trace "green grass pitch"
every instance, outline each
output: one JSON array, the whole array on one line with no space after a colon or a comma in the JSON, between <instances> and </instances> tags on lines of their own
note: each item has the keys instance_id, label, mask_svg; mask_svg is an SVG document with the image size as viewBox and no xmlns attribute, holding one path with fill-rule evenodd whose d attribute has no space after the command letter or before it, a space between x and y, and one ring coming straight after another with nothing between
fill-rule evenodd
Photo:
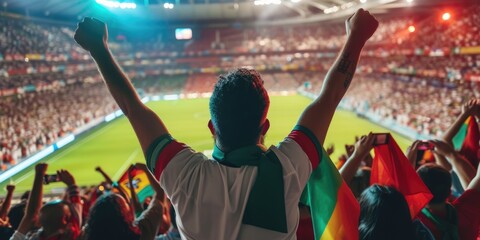
<instances>
[{"instance_id":1,"label":"green grass pitch","mask_svg":"<svg viewBox=\"0 0 480 240\"><path fill-rule=\"evenodd\" d=\"M103 178L93 169L99 165L116 181L131 163L144 161L143 154L137 141L135 135L126 118L122 117L91 131L79 138L73 143L43 160L49 164L47 173L53 173L58 169L68 169L75 177L78 185L90 185L99 183ZM208 99L189 99L187 100L152 102L147 104L161 116L169 130L176 139L189 145L198 151L212 150L213 139L207 127L207 123L209 119ZM272 123L266 138L266 146L275 145L285 137L294 126L303 109L312 101L304 96L272 96L270 111L268 117ZM331 125L325 144L327 146L331 143L335 144L336 149L332 157L335 161L339 155L344 153L344 145L353 143L355 135L366 134L370 131L375 132L388 132L388 130L356 116L350 112L338 110ZM13 177L12 180L17 186L15 193L18 195L31 188L35 169L31 166ZM63 183L53 183L44 188L45 193L63 191ZM394 133L397 143L404 149L412 142ZM5 185L10 181L5 181L0 186L0 197L5 194Z\"/></svg>"}]
</instances>

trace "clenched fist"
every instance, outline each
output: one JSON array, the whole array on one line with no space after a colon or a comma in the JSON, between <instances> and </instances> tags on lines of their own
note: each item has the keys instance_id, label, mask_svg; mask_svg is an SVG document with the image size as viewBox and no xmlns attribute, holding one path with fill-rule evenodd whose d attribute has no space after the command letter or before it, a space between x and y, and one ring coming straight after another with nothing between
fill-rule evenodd
<instances>
[{"instance_id":1,"label":"clenched fist","mask_svg":"<svg viewBox=\"0 0 480 240\"><path fill-rule=\"evenodd\" d=\"M480 101L479 99L472 98L466 103L462 106L462 114L469 116L477 113L479 109Z\"/></svg>"},{"instance_id":2,"label":"clenched fist","mask_svg":"<svg viewBox=\"0 0 480 240\"><path fill-rule=\"evenodd\" d=\"M38 163L35 167L35 169L36 173L41 175L45 175L45 173L48 167L48 164L44 163Z\"/></svg>"},{"instance_id":3,"label":"clenched fist","mask_svg":"<svg viewBox=\"0 0 480 240\"><path fill-rule=\"evenodd\" d=\"M86 17L79 23L74 36L75 41L83 48L89 52L93 52L98 49L105 48L107 43L108 37L107 28L106 24L99 20L98 19Z\"/></svg>"},{"instance_id":4,"label":"clenched fist","mask_svg":"<svg viewBox=\"0 0 480 240\"><path fill-rule=\"evenodd\" d=\"M10 184L6 186L7 191L9 192L13 192L15 189L15 185L12 185Z\"/></svg>"},{"instance_id":5,"label":"clenched fist","mask_svg":"<svg viewBox=\"0 0 480 240\"><path fill-rule=\"evenodd\" d=\"M378 27L379 23L376 18L367 11L361 8L357 12L346 20L346 24L347 36L351 36L356 39L366 42L374 33Z\"/></svg>"}]
</instances>

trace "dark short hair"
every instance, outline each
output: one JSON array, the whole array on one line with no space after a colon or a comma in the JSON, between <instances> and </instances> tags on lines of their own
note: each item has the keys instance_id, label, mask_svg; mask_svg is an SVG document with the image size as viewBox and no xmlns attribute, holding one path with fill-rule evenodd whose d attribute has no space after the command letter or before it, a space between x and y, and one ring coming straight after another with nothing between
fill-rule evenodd
<instances>
[{"instance_id":1,"label":"dark short hair","mask_svg":"<svg viewBox=\"0 0 480 240\"><path fill-rule=\"evenodd\" d=\"M391 239L393 240L414 239L414 227L411 219L408 205L403 195L393 187L382 186L375 184L368 188L361 194L359 202L360 204L359 239L364 240Z\"/></svg>"},{"instance_id":2,"label":"dark short hair","mask_svg":"<svg viewBox=\"0 0 480 240\"><path fill-rule=\"evenodd\" d=\"M121 195L110 193L106 193L99 197L90 210L89 217L87 223L87 227L85 231L87 240L100 240L107 239L130 240L136 240L140 238L140 234L139 229L133 227L133 214L121 204Z\"/></svg>"},{"instance_id":3,"label":"dark short hair","mask_svg":"<svg viewBox=\"0 0 480 240\"><path fill-rule=\"evenodd\" d=\"M257 71L244 68L239 68L225 75L220 76L218 81L215 86L209 105L211 117L217 140L220 141L221 145L226 151L241 147L248 145L255 144L261 132L261 127L268 111L269 105L269 97L264 87L263 81Z\"/></svg>"},{"instance_id":4,"label":"dark short hair","mask_svg":"<svg viewBox=\"0 0 480 240\"><path fill-rule=\"evenodd\" d=\"M27 191L23 193L21 197L21 200L28 200L30 193L30 191Z\"/></svg>"},{"instance_id":5,"label":"dark short hair","mask_svg":"<svg viewBox=\"0 0 480 240\"><path fill-rule=\"evenodd\" d=\"M430 202L431 204L441 203L445 202L451 193L452 180L451 175L447 170L442 167L438 165L432 164L425 164L417 170L417 173L423 181L430 191L432 193L433 197Z\"/></svg>"},{"instance_id":6,"label":"dark short hair","mask_svg":"<svg viewBox=\"0 0 480 240\"><path fill-rule=\"evenodd\" d=\"M359 198L363 191L369 187L370 185L371 168L367 167L363 167L358 170L356 174L353 178L348 184L354 195L357 199Z\"/></svg>"},{"instance_id":7,"label":"dark short hair","mask_svg":"<svg viewBox=\"0 0 480 240\"><path fill-rule=\"evenodd\" d=\"M12 227L15 231L18 228L21 221L25 213L26 205L26 201L22 201L22 202L12 207L9 212L8 215L9 220Z\"/></svg>"}]
</instances>

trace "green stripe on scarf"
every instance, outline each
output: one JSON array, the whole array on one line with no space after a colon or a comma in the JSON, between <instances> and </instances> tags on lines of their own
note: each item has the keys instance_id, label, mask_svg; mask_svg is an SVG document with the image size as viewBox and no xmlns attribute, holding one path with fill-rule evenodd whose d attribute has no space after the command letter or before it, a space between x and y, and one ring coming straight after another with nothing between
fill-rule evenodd
<instances>
[{"instance_id":1,"label":"green stripe on scarf","mask_svg":"<svg viewBox=\"0 0 480 240\"><path fill-rule=\"evenodd\" d=\"M435 224L438 229L442 232L442 240L459 240L458 223L458 218L457 213L455 208L449 204L446 205L447 211L447 220L439 218L438 218L431 213L427 208L423 208L421 212L431 221Z\"/></svg>"}]
</instances>

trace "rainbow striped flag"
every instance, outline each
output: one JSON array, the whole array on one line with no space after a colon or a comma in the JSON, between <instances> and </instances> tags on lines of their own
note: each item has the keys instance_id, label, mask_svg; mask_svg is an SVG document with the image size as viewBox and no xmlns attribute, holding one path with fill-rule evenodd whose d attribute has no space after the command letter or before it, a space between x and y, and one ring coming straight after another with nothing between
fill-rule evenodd
<instances>
[{"instance_id":1,"label":"rainbow striped flag","mask_svg":"<svg viewBox=\"0 0 480 240\"><path fill-rule=\"evenodd\" d=\"M145 172L141 170L135 168L129 167L125 172L120 178L118 182L119 186L131 197L130 194L129 183L128 172L130 171L132 175L133 180L132 181L135 191L138 197L140 203L143 203L146 198L150 196L154 195L154 191L150 184L150 183Z\"/></svg>"},{"instance_id":2,"label":"rainbow striped flag","mask_svg":"<svg viewBox=\"0 0 480 240\"><path fill-rule=\"evenodd\" d=\"M480 132L478 126L474 117L470 116L464 123L461 127L459 131L452 140L455 149L459 151L475 168L478 166L479 161L478 157L478 153L480 149L479 143L480 139Z\"/></svg>"},{"instance_id":3,"label":"rainbow striped flag","mask_svg":"<svg viewBox=\"0 0 480 240\"><path fill-rule=\"evenodd\" d=\"M464 122L459 131L454 137L452 140L453 142L453 144L456 150L460 150L462 146L464 141L467 134L468 125L472 118L471 115L470 118L469 116L465 122Z\"/></svg>"},{"instance_id":4,"label":"rainbow striped flag","mask_svg":"<svg viewBox=\"0 0 480 240\"><path fill-rule=\"evenodd\" d=\"M318 166L313 172L302 195L301 202L310 207L312 221L314 229L315 240L336 239L348 240L353 239L358 240L359 236L358 230L358 226L360 211L360 207L358 202L349 188L340 175L337 169L323 148L322 147L321 160Z\"/></svg>"}]
</instances>

